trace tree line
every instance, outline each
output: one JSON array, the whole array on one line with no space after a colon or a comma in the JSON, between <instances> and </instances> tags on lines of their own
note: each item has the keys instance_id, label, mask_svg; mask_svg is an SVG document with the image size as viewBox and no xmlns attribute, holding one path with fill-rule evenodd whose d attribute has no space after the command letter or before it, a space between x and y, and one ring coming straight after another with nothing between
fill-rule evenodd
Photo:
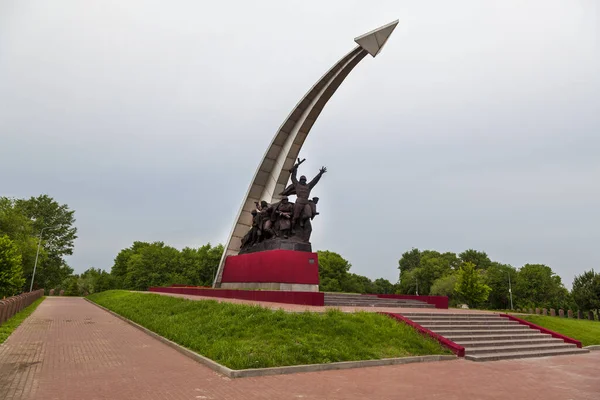
<instances>
[{"instance_id":1,"label":"tree line","mask_svg":"<svg viewBox=\"0 0 600 400\"><path fill-rule=\"evenodd\" d=\"M75 274L63 257L73 253L74 241L77 237L73 210L46 195L25 199L0 198L0 297L9 296L29 290L39 243L38 263L33 288L63 290L65 295L83 295L110 289L145 290L149 287L176 284L211 286L224 249L221 244L213 246L209 243L197 248L186 247L180 250L160 242L136 242L118 253L109 272L92 267L80 274ZM519 268L491 260L485 252L471 249L458 253L413 249L404 252L398 262L399 280L395 284L382 277L374 280L351 272L351 263L334 251L319 251L320 291L374 294L411 294L448 296L452 305L465 303L472 307L495 309L510 309L509 278L512 289L514 308L542 308L600 310L600 274L592 270L575 277L572 291L567 290L550 267L542 264L526 264Z\"/></svg>"},{"instance_id":2,"label":"tree line","mask_svg":"<svg viewBox=\"0 0 600 400\"><path fill-rule=\"evenodd\" d=\"M509 288L512 289L513 308L544 308L594 310L600 309L600 274L596 273L593 269L575 277L572 291L567 290L559 277L549 266L542 264L526 264L518 269L510 265L491 260L485 252L470 249L458 254L450 252L441 253L433 250L421 250L414 248L402 254L399 263L400 277L398 285L398 293L413 294L417 292L422 295L439 295L448 296L451 304L466 303L470 306L491 309L507 309L511 308Z\"/></svg>"}]
</instances>

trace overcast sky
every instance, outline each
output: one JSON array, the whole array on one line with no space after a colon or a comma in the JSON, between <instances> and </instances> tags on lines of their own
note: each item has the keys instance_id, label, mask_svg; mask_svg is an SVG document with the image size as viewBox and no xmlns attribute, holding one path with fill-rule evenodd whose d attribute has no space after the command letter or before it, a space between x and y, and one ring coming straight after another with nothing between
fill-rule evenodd
<instances>
[{"instance_id":1,"label":"overcast sky","mask_svg":"<svg viewBox=\"0 0 600 400\"><path fill-rule=\"evenodd\" d=\"M526 263L544 263L554 268L569 288L574 275L600 266L600 4L597 0L407 1L148 1L50 1L2 0L0 4L0 196L27 197L46 193L75 210L79 237L69 263L79 273L92 266L110 270L115 255L134 241L163 241L178 248L225 241L255 170L279 125L312 84L354 45L353 38L393 20L401 20L380 56L363 60L337 91L313 128L300 154L307 159L300 172L312 178L322 164L330 170L312 193L320 197L320 215L314 222L313 249L338 251L353 264L352 272L397 281L397 260L410 247L458 252L470 248L486 251L492 259L519 267Z\"/></svg>"}]
</instances>

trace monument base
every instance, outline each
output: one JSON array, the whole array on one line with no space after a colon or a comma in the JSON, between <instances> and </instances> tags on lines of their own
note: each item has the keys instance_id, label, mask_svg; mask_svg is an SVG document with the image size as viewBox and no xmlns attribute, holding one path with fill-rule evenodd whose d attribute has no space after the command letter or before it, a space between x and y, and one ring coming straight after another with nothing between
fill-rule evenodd
<instances>
[{"instance_id":1,"label":"monument base","mask_svg":"<svg viewBox=\"0 0 600 400\"><path fill-rule=\"evenodd\" d=\"M302 251L282 250L271 250L226 257L221 283L221 289L256 289L290 291L317 292L319 283L318 264L318 257L316 253Z\"/></svg>"},{"instance_id":2,"label":"monument base","mask_svg":"<svg viewBox=\"0 0 600 400\"><path fill-rule=\"evenodd\" d=\"M312 247L310 242L306 242L292 238L288 239L278 238L272 238L256 244L248 248L242 249L239 254L245 254L261 252L265 251L278 250L289 250L305 252L312 252Z\"/></svg>"}]
</instances>

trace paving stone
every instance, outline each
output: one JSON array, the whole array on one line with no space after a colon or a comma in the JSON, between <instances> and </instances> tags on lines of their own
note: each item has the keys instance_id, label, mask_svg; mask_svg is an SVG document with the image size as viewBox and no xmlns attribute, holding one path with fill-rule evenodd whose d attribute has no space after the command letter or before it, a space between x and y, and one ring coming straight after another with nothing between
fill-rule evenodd
<instances>
[{"instance_id":1,"label":"paving stone","mask_svg":"<svg viewBox=\"0 0 600 400\"><path fill-rule=\"evenodd\" d=\"M462 360L378 367L351 370L316 372L230 380L195 362L131 326L80 298L68 297L54 297L46 299L0 348L0 399L5 400L143 400L276 399L287 400L310 399L354 400L371 399L393 400L398 398L459 400L467 398L489 400L507 397L506 382L510 382L510 399L596 399L600 388L600 380L596 378L600 369L600 351L583 355L478 363Z\"/></svg>"}]
</instances>

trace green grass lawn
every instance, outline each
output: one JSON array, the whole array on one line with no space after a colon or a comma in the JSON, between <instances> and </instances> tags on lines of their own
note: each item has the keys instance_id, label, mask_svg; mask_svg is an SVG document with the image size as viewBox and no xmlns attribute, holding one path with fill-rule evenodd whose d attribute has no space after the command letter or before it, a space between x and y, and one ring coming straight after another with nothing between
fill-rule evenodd
<instances>
[{"instance_id":1,"label":"green grass lawn","mask_svg":"<svg viewBox=\"0 0 600 400\"><path fill-rule=\"evenodd\" d=\"M566 318L532 315L519 315L519 317L535 324L572 338L581 341L583 346L596 345L600 345L600 322L596 321L571 319Z\"/></svg>"},{"instance_id":2,"label":"green grass lawn","mask_svg":"<svg viewBox=\"0 0 600 400\"><path fill-rule=\"evenodd\" d=\"M410 327L380 314L362 312L350 314L334 310L323 313L287 313L281 310L271 310L262 307L219 302L212 300L197 301L153 294L134 293L125 291L108 291L87 296L93 301L177 343L232 369L259 368L344 361L365 360L420 355L451 354L435 341L423 337Z\"/></svg>"},{"instance_id":3,"label":"green grass lawn","mask_svg":"<svg viewBox=\"0 0 600 400\"><path fill-rule=\"evenodd\" d=\"M27 307L16 314L0 326L0 344L2 344L12 333L37 307L45 298L45 296L42 296Z\"/></svg>"}]
</instances>

